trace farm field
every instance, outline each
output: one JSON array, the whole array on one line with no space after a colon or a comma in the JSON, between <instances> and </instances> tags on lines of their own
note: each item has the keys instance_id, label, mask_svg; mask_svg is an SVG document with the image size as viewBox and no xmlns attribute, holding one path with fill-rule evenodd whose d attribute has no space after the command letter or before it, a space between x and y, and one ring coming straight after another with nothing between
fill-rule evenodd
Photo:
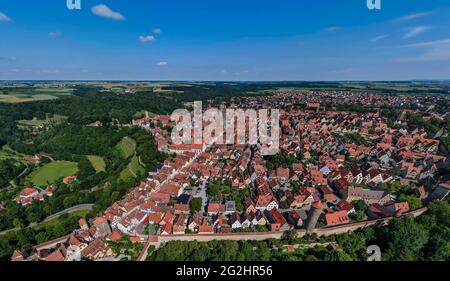
<instances>
[{"instance_id":1,"label":"farm field","mask_svg":"<svg viewBox=\"0 0 450 281\"><path fill-rule=\"evenodd\" d=\"M99 156L92 155L88 155L90 156L87 156L88 160L89 160L96 171L97 173L104 172L106 169L106 164L103 158Z\"/></svg>"},{"instance_id":2,"label":"farm field","mask_svg":"<svg viewBox=\"0 0 450 281\"><path fill-rule=\"evenodd\" d=\"M128 158L134 154L136 149L136 143L133 139L128 137L124 137L119 144L115 147L117 151L118 151L122 158Z\"/></svg>"},{"instance_id":3,"label":"farm field","mask_svg":"<svg viewBox=\"0 0 450 281\"><path fill-rule=\"evenodd\" d=\"M48 100L52 100L57 99L61 97L69 96L73 93L71 89L48 89L44 88L32 89L16 89L12 88L7 90L0 91L0 103L18 103L36 101Z\"/></svg>"},{"instance_id":4,"label":"farm field","mask_svg":"<svg viewBox=\"0 0 450 281\"><path fill-rule=\"evenodd\" d=\"M17 152L12 149L7 145L4 145L0 150L0 160L13 159L19 162L24 162L23 157L26 155Z\"/></svg>"},{"instance_id":5,"label":"farm field","mask_svg":"<svg viewBox=\"0 0 450 281\"><path fill-rule=\"evenodd\" d=\"M44 125L58 124L67 120L67 117L60 115L54 115L54 116L50 118L48 117L44 120L40 120L36 118L35 118L31 120L24 120L18 121L18 126L21 127L35 127L39 126Z\"/></svg>"},{"instance_id":6,"label":"farm field","mask_svg":"<svg viewBox=\"0 0 450 281\"><path fill-rule=\"evenodd\" d=\"M52 183L61 178L74 175L78 172L78 168L77 163L73 162L65 161L58 161L47 164L31 173L28 178L32 182L34 186L45 186Z\"/></svg>"},{"instance_id":7,"label":"farm field","mask_svg":"<svg viewBox=\"0 0 450 281\"><path fill-rule=\"evenodd\" d=\"M126 169L125 169L121 172L120 177L122 180L126 180L132 178L136 178L139 173L141 174L145 173L145 168L139 163L139 159L138 156L135 155L131 160Z\"/></svg>"}]
</instances>

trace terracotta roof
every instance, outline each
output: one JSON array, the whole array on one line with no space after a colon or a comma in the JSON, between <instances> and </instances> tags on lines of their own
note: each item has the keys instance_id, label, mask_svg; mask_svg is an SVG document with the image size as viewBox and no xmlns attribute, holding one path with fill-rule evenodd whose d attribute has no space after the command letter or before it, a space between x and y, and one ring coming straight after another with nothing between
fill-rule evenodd
<instances>
[{"instance_id":1,"label":"terracotta roof","mask_svg":"<svg viewBox=\"0 0 450 281\"><path fill-rule=\"evenodd\" d=\"M347 223L350 221L348 216L347 211L343 210L344 211L333 212L335 213L329 213L325 215L326 224L329 225L334 225Z\"/></svg>"},{"instance_id":2,"label":"terracotta roof","mask_svg":"<svg viewBox=\"0 0 450 281\"><path fill-rule=\"evenodd\" d=\"M116 230L112 232L108 238L109 240L113 241L117 241L121 240L123 236L122 233Z\"/></svg>"},{"instance_id":3,"label":"terracotta roof","mask_svg":"<svg viewBox=\"0 0 450 281\"><path fill-rule=\"evenodd\" d=\"M45 258L45 261L53 262L52 261L56 262L60 261L64 261L65 258L64 257L60 250L56 250Z\"/></svg>"}]
</instances>

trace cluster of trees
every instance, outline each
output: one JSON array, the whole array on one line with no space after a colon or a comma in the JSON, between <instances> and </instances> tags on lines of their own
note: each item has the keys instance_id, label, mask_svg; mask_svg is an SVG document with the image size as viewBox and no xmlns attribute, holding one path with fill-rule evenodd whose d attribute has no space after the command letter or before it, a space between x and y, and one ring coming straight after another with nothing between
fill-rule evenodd
<instances>
[{"instance_id":1,"label":"cluster of trees","mask_svg":"<svg viewBox=\"0 0 450 281\"><path fill-rule=\"evenodd\" d=\"M0 236L0 261L9 261L14 250L17 249L22 249L30 253L33 245L34 245L69 234L78 226L78 221L81 216L79 215L63 215L57 219L39 226L26 228L9 232Z\"/></svg>"},{"instance_id":2,"label":"cluster of trees","mask_svg":"<svg viewBox=\"0 0 450 281\"><path fill-rule=\"evenodd\" d=\"M230 200L231 201L235 201L235 206L237 211L242 212L244 209L243 201L244 203L245 198L250 197L254 195L254 190L249 188L241 189L234 188L231 186L231 182L227 181L221 182L223 181L213 181L208 184L207 194L211 201L221 202Z\"/></svg>"},{"instance_id":3,"label":"cluster of trees","mask_svg":"<svg viewBox=\"0 0 450 281\"><path fill-rule=\"evenodd\" d=\"M279 153L278 154L266 156L265 159L267 160L266 167L268 170L272 170L276 169L280 167L289 167L293 164L301 161L296 157L291 155L286 155Z\"/></svg>"},{"instance_id":4,"label":"cluster of trees","mask_svg":"<svg viewBox=\"0 0 450 281\"><path fill-rule=\"evenodd\" d=\"M13 159L3 159L5 160L0 160L0 188L4 186L8 185L9 181L19 174L24 170L26 166L23 164Z\"/></svg>"}]
</instances>

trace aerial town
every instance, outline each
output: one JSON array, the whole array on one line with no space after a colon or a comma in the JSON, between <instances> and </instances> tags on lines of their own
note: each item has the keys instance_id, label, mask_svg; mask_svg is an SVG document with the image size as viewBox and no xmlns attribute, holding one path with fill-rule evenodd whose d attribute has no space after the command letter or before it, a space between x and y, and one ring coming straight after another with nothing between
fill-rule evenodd
<instances>
[{"instance_id":1,"label":"aerial town","mask_svg":"<svg viewBox=\"0 0 450 281\"><path fill-rule=\"evenodd\" d=\"M11 257L12 261L32 260L37 261L119 260L126 255L114 251L110 244L127 237L133 243L143 245L137 260L146 260L151 245L156 249L173 240L191 240L208 241L216 239L258 239L279 237L290 230L302 235L344 232L361 227L361 223L378 222L394 217L409 215L417 216L424 212L426 202L444 199L450 191L450 179L445 177L433 187L419 184L428 178L441 179L436 176L438 168L448 163L448 157L439 152L447 133L443 131L431 136L424 128L409 125L407 115L426 110L435 118L446 120L449 111L443 114L433 111L433 104L450 103L446 97L436 96L389 95L335 91L308 92L302 91L277 91L270 95L232 98L230 108L258 108L273 107L280 108L280 146L278 155L262 156L259 145L195 144L177 145L172 143L169 129L174 125L169 115L146 113L143 117L132 121L132 125L144 128L154 139L159 150L173 156L149 172L146 179L129 191L127 195L90 220L80 219L78 228L70 234L33 247L33 252L27 253L17 249ZM27 186L15 200L23 205L52 195L52 186L40 192ZM394 123L383 115L380 109L382 105L410 107L417 104L418 110L405 109ZM379 109L371 113L333 110L329 107L337 105L373 106ZM65 185L76 180L76 176L64 179Z\"/></svg>"},{"instance_id":2,"label":"aerial town","mask_svg":"<svg viewBox=\"0 0 450 281\"><path fill-rule=\"evenodd\" d=\"M403 280L405 273L423 272L428 277L447 267L427 265L450 258L450 0L369 0L335 1L326 0L250 1L178 1L0 0L0 263L13 274L62 278L99 271L102 280L108 272L115 279L129 279L130 274L154 277L154 273L182 280L244 280L304 276L310 270L314 279L326 272L332 279L365 276L376 273Z\"/></svg>"}]
</instances>

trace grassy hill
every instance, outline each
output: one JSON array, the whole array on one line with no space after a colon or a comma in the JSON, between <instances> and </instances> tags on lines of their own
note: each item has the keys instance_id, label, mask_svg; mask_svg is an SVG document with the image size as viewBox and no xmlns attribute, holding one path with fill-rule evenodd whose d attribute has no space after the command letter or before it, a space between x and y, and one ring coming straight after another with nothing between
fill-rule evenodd
<instances>
[{"instance_id":1,"label":"grassy hill","mask_svg":"<svg viewBox=\"0 0 450 281\"><path fill-rule=\"evenodd\" d=\"M117 144L115 148L124 159L128 158L134 154L136 149L136 141L129 137L124 137L119 144Z\"/></svg>"},{"instance_id":2,"label":"grassy hill","mask_svg":"<svg viewBox=\"0 0 450 281\"><path fill-rule=\"evenodd\" d=\"M90 156L87 156L88 160L89 160L96 171L97 173L104 172L106 169L106 164L103 158L99 156L92 155L88 155Z\"/></svg>"},{"instance_id":3,"label":"grassy hill","mask_svg":"<svg viewBox=\"0 0 450 281\"><path fill-rule=\"evenodd\" d=\"M121 172L120 177L122 180L126 180L130 178L136 178L138 174L143 174L146 172L144 167L139 163L139 159L138 156L135 155L131 160L126 169L125 169Z\"/></svg>"},{"instance_id":4,"label":"grassy hill","mask_svg":"<svg viewBox=\"0 0 450 281\"><path fill-rule=\"evenodd\" d=\"M78 168L77 163L73 162L65 161L58 161L47 164L31 173L28 178L35 186L45 186L54 182L61 178L73 175L78 172Z\"/></svg>"}]
</instances>

